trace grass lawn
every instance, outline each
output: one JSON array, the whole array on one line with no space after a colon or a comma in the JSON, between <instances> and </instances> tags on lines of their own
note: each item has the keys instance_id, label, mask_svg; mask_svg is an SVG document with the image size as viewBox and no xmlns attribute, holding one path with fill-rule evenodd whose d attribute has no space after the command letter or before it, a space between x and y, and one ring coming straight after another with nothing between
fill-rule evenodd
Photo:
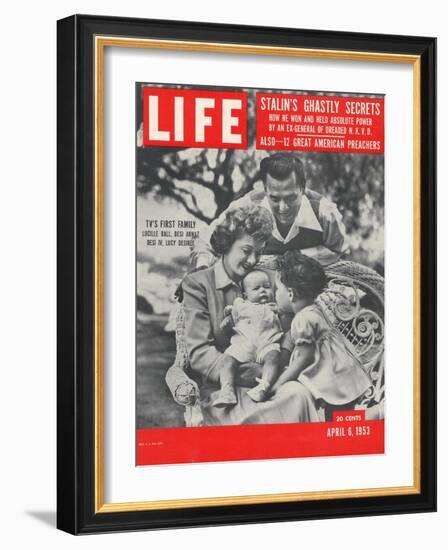
<instances>
[{"instance_id":1,"label":"grass lawn","mask_svg":"<svg viewBox=\"0 0 448 550\"><path fill-rule=\"evenodd\" d=\"M165 375L168 369L174 362L176 350L175 345L175 336L173 332L165 332L164 328L168 319L168 315L148 315L145 323L137 322L137 333L136 344L137 348L136 397L136 428L145 428L180 427L185 425L183 415L185 409L175 403L165 381Z\"/></svg>"}]
</instances>

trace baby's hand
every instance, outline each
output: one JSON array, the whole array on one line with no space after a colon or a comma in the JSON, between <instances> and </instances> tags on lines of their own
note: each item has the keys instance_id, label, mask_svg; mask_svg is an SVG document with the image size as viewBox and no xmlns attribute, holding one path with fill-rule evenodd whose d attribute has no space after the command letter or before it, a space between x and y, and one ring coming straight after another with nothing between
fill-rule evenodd
<instances>
[{"instance_id":1,"label":"baby's hand","mask_svg":"<svg viewBox=\"0 0 448 550\"><path fill-rule=\"evenodd\" d=\"M278 314L279 310L278 304L275 302L271 302L267 304L266 304L272 312Z\"/></svg>"}]
</instances>

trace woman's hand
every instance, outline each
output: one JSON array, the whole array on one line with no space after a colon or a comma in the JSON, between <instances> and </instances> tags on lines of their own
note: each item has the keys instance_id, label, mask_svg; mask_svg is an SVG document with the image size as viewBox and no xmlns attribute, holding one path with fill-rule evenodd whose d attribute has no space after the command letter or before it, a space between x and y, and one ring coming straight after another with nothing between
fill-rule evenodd
<instances>
[{"instance_id":1,"label":"woman's hand","mask_svg":"<svg viewBox=\"0 0 448 550\"><path fill-rule=\"evenodd\" d=\"M233 305L229 305L224 308L224 318L220 325L220 329L226 332L230 332L233 330L234 326L234 320L232 315Z\"/></svg>"}]
</instances>

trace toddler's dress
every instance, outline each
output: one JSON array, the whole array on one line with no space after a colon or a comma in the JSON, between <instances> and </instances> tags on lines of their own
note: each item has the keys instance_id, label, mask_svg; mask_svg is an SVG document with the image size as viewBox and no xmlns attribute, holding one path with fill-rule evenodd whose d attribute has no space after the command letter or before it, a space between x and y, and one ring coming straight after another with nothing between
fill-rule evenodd
<instances>
[{"instance_id":1,"label":"toddler's dress","mask_svg":"<svg viewBox=\"0 0 448 550\"><path fill-rule=\"evenodd\" d=\"M348 348L342 335L331 325L318 305L313 304L304 308L295 315L291 325L291 337L295 346L289 362L293 362L299 351L299 346L306 343L315 346L314 361L300 373L298 380L310 390L315 399L322 399L332 405L343 405L356 400L373 384L359 361Z\"/></svg>"}]
</instances>

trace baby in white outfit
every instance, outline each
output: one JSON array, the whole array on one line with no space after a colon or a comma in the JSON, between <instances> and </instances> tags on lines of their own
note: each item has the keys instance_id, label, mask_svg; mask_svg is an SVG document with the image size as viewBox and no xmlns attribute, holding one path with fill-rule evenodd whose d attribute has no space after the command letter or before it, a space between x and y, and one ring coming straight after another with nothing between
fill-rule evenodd
<instances>
[{"instance_id":1,"label":"baby in white outfit","mask_svg":"<svg viewBox=\"0 0 448 550\"><path fill-rule=\"evenodd\" d=\"M234 334L231 339L230 345L226 350L226 354L232 356L240 363L257 362L263 365L262 378L258 380L258 385L251 389L247 393L251 399L257 402L266 400L271 387L278 377L281 357L280 342L283 334L274 297L274 291L268 274L264 271L256 269L246 275L242 282L244 294L244 298L235 298L233 305L226 308L225 314L232 317ZM235 401L226 394L234 392L234 388L222 388L214 402L214 406L225 406Z\"/></svg>"}]
</instances>

